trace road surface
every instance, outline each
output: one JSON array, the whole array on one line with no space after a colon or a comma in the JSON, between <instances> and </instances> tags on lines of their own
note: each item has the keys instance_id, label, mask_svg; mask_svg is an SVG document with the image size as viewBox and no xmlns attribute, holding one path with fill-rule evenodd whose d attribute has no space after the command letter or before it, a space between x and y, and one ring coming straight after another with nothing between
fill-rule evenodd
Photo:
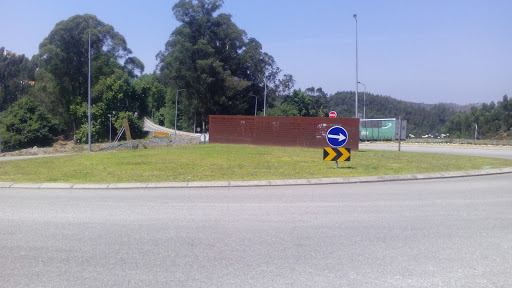
<instances>
[{"instance_id":1,"label":"road surface","mask_svg":"<svg viewBox=\"0 0 512 288\"><path fill-rule=\"evenodd\" d=\"M404 142L401 146L401 151L406 152L412 152L435 153L448 154L472 156L492 157L497 158L512 159L512 146L495 146L473 145L442 144L426 144L410 143ZM376 150L398 151L398 143L391 144L387 143L367 143L361 142L360 147L361 150L369 149Z\"/></svg>"},{"instance_id":2,"label":"road surface","mask_svg":"<svg viewBox=\"0 0 512 288\"><path fill-rule=\"evenodd\" d=\"M438 180L334 185L227 188L218 188L98 190L50 190L0 189L0 287L512 287L512 178L510 174Z\"/></svg>"}]
</instances>

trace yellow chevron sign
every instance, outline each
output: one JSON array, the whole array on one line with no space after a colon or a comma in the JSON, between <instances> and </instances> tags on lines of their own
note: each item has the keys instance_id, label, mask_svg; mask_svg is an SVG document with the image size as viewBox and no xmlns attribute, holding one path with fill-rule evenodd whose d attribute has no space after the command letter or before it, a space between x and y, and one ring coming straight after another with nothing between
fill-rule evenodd
<instances>
[{"instance_id":1,"label":"yellow chevron sign","mask_svg":"<svg viewBox=\"0 0 512 288\"><path fill-rule=\"evenodd\" d=\"M351 156L350 152L350 148L339 148L325 147L324 150L324 155L323 160L326 161L350 161L350 156Z\"/></svg>"}]
</instances>

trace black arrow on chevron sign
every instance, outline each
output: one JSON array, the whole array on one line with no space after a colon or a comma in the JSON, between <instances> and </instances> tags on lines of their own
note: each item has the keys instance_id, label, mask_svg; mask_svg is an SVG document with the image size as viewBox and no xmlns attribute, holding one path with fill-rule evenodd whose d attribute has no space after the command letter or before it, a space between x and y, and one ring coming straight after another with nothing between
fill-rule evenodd
<instances>
[{"instance_id":1,"label":"black arrow on chevron sign","mask_svg":"<svg viewBox=\"0 0 512 288\"><path fill-rule=\"evenodd\" d=\"M326 161L350 161L350 148L335 148L328 147L324 148L324 155L323 160Z\"/></svg>"}]
</instances>

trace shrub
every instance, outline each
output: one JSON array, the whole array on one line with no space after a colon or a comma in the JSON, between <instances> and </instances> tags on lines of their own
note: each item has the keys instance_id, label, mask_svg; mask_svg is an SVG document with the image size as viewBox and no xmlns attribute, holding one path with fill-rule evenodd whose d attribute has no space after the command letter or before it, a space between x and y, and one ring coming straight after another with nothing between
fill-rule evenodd
<instances>
[{"instance_id":1,"label":"shrub","mask_svg":"<svg viewBox=\"0 0 512 288\"><path fill-rule=\"evenodd\" d=\"M2 113L1 120L2 146L8 149L21 149L36 146L42 147L51 145L53 142L53 134L57 133L57 127L55 119L31 97L25 97L15 103Z\"/></svg>"}]
</instances>

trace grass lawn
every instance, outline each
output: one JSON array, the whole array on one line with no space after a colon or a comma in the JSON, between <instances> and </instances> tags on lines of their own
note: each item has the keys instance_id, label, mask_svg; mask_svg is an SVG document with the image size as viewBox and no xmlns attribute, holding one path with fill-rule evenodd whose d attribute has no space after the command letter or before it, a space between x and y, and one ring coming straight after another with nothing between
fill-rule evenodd
<instances>
[{"instance_id":1,"label":"grass lawn","mask_svg":"<svg viewBox=\"0 0 512 288\"><path fill-rule=\"evenodd\" d=\"M323 153L322 149L315 149L209 144L204 145L180 146L133 150L105 153L80 154L67 156L50 157L0 162L0 182L58 182L81 183L115 183L204 181L289 179L343 177L427 173L434 172L473 170L493 168L512 167L512 160L449 155L367 150L352 153L350 162L339 162L339 169L334 169L336 163L322 161Z\"/></svg>"}]
</instances>

